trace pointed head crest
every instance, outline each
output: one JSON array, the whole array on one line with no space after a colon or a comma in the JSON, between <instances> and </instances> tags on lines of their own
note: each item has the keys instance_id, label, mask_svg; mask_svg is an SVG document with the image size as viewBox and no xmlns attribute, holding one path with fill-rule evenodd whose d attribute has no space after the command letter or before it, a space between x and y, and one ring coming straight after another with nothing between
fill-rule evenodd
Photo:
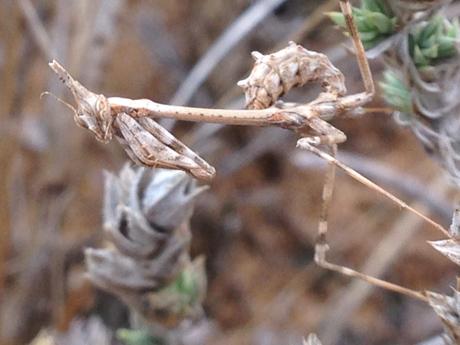
<instances>
[{"instance_id":1,"label":"pointed head crest","mask_svg":"<svg viewBox=\"0 0 460 345\"><path fill-rule=\"evenodd\" d=\"M97 140L106 143L111 140L113 131L112 127L113 119L111 112L110 106L105 96L96 94L88 90L77 81L73 79L70 75L56 60L48 64L69 89L73 95L77 105L76 109L72 107L74 111L74 120L79 126L89 130L94 134Z\"/></svg>"}]
</instances>

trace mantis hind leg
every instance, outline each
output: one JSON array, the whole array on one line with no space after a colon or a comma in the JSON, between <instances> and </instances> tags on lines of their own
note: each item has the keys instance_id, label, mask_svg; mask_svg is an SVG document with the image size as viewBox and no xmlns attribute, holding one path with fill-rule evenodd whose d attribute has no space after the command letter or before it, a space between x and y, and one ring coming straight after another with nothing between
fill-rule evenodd
<instances>
[{"instance_id":1,"label":"mantis hind leg","mask_svg":"<svg viewBox=\"0 0 460 345\"><path fill-rule=\"evenodd\" d=\"M320 217L318 225L318 237L315 246L315 261L320 265L326 262L326 253L328 249L326 238L328 227L328 216L335 183L336 165L329 161L325 177L322 194L322 204ZM330 151L330 155L335 158L337 151L337 145L345 141L347 136L344 133L327 122L319 118L312 118L309 123L309 127L316 135L305 137L299 140L298 145L314 153L318 150L317 146L322 144L327 146Z\"/></svg>"}]
</instances>

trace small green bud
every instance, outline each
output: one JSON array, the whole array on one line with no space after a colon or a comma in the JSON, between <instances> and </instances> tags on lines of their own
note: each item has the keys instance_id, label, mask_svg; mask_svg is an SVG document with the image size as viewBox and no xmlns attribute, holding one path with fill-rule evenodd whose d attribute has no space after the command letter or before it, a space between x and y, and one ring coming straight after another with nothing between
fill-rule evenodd
<instances>
[{"instance_id":1,"label":"small green bud","mask_svg":"<svg viewBox=\"0 0 460 345\"><path fill-rule=\"evenodd\" d=\"M382 34L393 33L394 29L392 18L390 18L383 14L378 12L373 12L367 11L363 13L365 17L367 22L372 25L377 29L376 32Z\"/></svg>"},{"instance_id":2,"label":"small green bud","mask_svg":"<svg viewBox=\"0 0 460 345\"><path fill-rule=\"evenodd\" d=\"M383 96L387 104L388 104L399 111L406 114L412 114L412 97L411 92L409 88L405 83L403 79L394 71L390 70L386 70L383 75L383 80L379 84L379 85L383 92Z\"/></svg>"},{"instance_id":3,"label":"small green bud","mask_svg":"<svg viewBox=\"0 0 460 345\"><path fill-rule=\"evenodd\" d=\"M362 8L370 11L383 13L384 14L390 14L388 10L388 9L383 1L375 0L362 0Z\"/></svg>"},{"instance_id":4,"label":"small green bud","mask_svg":"<svg viewBox=\"0 0 460 345\"><path fill-rule=\"evenodd\" d=\"M361 32L360 35L361 40L364 42L372 41L379 36L378 32L374 31L370 31L368 32Z\"/></svg>"},{"instance_id":5,"label":"small green bud","mask_svg":"<svg viewBox=\"0 0 460 345\"><path fill-rule=\"evenodd\" d=\"M345 28L346 26L345 18L341 12L327 12L326 14L334 23L340 27Z\"/></svg>"},{"instance_id":6,"label":"small green bud","mask_svg":"<svg viewBox=\"0 0 460 345\"><path fill-rule=\"evenodd\" d=\"M397 19L391 12L383 0L362 0L361 6L360 8L354 7L352 9L353 16L365 49L370 49L389 36L396 32ZM346 22L343 14L339 12L329 12L327 14L332 21L341 28L346 28Z\"/></svg>"},{"instance_id":7,"label":"small green bud","mask_svg":"<svg viewBox=\"0 0 460 345\"><path fill-rule=\"evenodd\" d=\"M457 55L458 51L457 46L460 32L459 28L458 19L451 22L440 16L436 16L428 22L418 24L412 31L409 36L409 50L415 64L419 68L423 68L434 65L441 60L451 58Z\"/></svg>"},{"instance_id":8,"label":"small green bud","mask_svg":"<svg viewBox=\"0 0 460 345\"><path fill-rule=\"evenodd\" d=\"M162 345L161 340L157 338L150 335L147 331L143 330L136 330L126 329L122 328L117 330L116 334L116 338L124 344L127 345Z\"/></svg>"}]
</instances>

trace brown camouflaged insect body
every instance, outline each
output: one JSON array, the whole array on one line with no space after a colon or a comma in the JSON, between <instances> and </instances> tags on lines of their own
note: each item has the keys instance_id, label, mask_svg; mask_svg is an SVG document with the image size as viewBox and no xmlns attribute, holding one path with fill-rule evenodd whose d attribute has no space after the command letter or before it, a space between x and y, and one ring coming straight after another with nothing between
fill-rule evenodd
<instances>
[{"instance_id":1,"label":"brown camouflaged insect body","mask_svg":"<svg viewBox=\"0 0 460 345\"><path fill-rule=\"evenodd\" d=\"M308 50L291 41L287 47L277 52L268 55L264 55L258 52L253 52L252 55L255 60L255 64L248 78L238 82L238 85L244 89L246 100L246 107L249 109L262 109L267 108L274 104L280 97L294 87L302 86L310 82L320 81L324 92L319 97L327 95L328 98L343 96L346 92L345 79L343 75L330 61L326 55Z\"/></svg>"}]
</instances>

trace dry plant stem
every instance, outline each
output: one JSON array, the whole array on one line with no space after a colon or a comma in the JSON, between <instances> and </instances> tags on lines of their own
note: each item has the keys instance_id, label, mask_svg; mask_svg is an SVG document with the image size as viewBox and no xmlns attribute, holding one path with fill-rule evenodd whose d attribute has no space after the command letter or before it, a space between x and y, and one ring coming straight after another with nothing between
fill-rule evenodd
<instances>
[{"instance_id":1,"label":"dry plant stem","mask_svg":"<svg viewBox=\"0 0 460 345\"><path fill-rule=\"evenodd\" d=\"M404 202L392 194L368 179L351 168L339 161L337 159L323 151L320 150L312 145L304 139L300 139L298 143L298 147L305 149L312 152L329 163L331 163L335 165L345 172L348 175L359 182L373 190L383 195L395 203L402 208L407 210L413 213L440 231L445 235L449 237L449 232L441 225L430 218L421 213Z\"/></svg>"},{"instance_id":2,"label":"dry plant stem","mask_svg":"<svg viewBox=\"0 0 460 345\"><path fill-rule=\"evenodd\" d=\"M214 123L232 125L236 125L271 126L275 125L289 129L306 127L309 125L308 121L314 118L323 118L327 119L332 116L345 114L348 110L352 110L365 104L370 100L370 95L367 92L354 95L346 96L336 100L326 101L317 104L313 103L284 108L270 107L271 108L252 110L216 109L188 107L169 105L159 103L146 99L132 100L132 99L117 97L110 97L107 99L113 114L125 113L134 118L148 117L155 118L167 118L186 121Z\"/></svg>"},{"instance_id":3,"label":"dry plant stem","mask_svg":"<svg viewBox=\"0 0 460 345\"><path fill-rule=\"evenodd\" d=\"M371 284L382 288L388 290L402 294L422 301L428 303L428 300L424 293L412 290L374 277L372 277L357 271L346 267L327 262L325 258L320 261L317 261L317 264L322 267L354 278L358 278L363 280Z\"/></svg>"},{"instance_id":4,"label":"dry plant stem","mask_svg":"<svg viewBox=\"0 0 460 345\"><path fill-rule=\"evenodd\" d=\"M344 15L347 25L347 27L353 41L356 52L356 56L358 60L358 64L363 81L365 87L366 93L370 95L369 101L375 93L375 87L373 81L372 75L366 55L364 47L360 39L358 31L353 19L352 10L351 6L348 0L340 0L340 7Z\"/></svg>"},{"instance_id":5,"label":"dry plant stem","mask_svg":"<svg viewBox=\"0 0 460 345\"><path fill-rule=\"evenodd\" d=\"M326 258L326 254L329 249L327 242L326 236L328 228L328 218L329 208L333 193L336 162L338 162L335 158L337 151L337 144L330 145L332 154L328 160L328 167L323 188L322 199L322 206L320 219L318 227L318 238L315 247L315 262L321 267L352 277L361 279L373 285L402 294L427 302L429 302L423 293L411 290L362 273L355 270L328 262ZM303 147L317 154L321 153L326 154L308 143L312 139L302 139L304 143ZM347 167L348 171L352 169ZM408 209L410 207L406 205Z\"/></svg>"},{"instance_id":6,"label":"dry plant stem","mask_svg":"<svg viewBox=\"0 0 460 345\"><path fill-rule=\"evenodd\" d=\"M366 107L362 109L363 114L379 114L392 115L394 114L394 110L390 108L386 107Z\"/></svg>"},{"instance_id":7,"label":"dry plant stem","mask_svg":"<svg viewBox=\"0 0 460 345\"><path fill-rule=\"evenodd\" d=\"M422 219L411 213L404 213L396 220L390 230L379 240L379 244L372 250L372 254L367 258L365 264L360 267L359 271L374 277L379 278L391 269L401 255L403 250L407 245L422 229ZM327 304L324 319L324 325L320 327L322 338L325 343L334 344L340 339L341 334L356 311L366 301L373 290L374 286L369 284L362 280L353 280L347 287L336 294ZM435 179L429 185L425 186L425 190L436 191L442 195L444 195L450 190L443 176ZM428 213L429 209L419 201L413 204L415 209L421 209Z\"/></svg>"},{"instance_id":8,"label":"dry plant stem","mask_svg":"<svg viewBox=\"0 0 460 345\"><path fill-rule=\"evenodd\" d=\"M390 188L398 191L406 198L418 200L420 204L427 208L426 211L420 212L435 214L441 219L446 220L451 219L452 215L452 208L450 204L443 196L438 193L426 193L427 185L410 175L393 169L386 165L381 163L374 159L363 156L355 153L345 152L342 150L336 158L344 164L355 170L384 188ZM304 170L314 169L315 171L328 164L318 156L313 156L308 152L298 152L293 156L291 160L294 165ZM417 206L413 208L419 209Z\"/></svg>"},{"instance_id":9,"label":"dry plant stem","mask_svg":"<svg viewBox=\"0 0 460 345\"><path fill-rule=\"evenodd\" d=\"M170 118L178 120L198 122L216 123L232 125L243 125L266 126L292 122L298 118L297 114L301 112L305 114L307 118L313 116L313 113L301 106L297 108L283 110L276 108L271 108L255 110L211 109L168 105L155 102L147 99L133 100L125 98L115 97L109 97L108 101L113 113L119 113L124 112L134 118L150 117L155 118Z\"/></svg>"},{"instance_id":10,"label":"dry plant stem","mask_svg":"<svg viewBox=\"0 0 460 345\"><path fill-rule=\"evenodd\" d=\"M324 183L322 195L322 205L320 218L318 228L318 234L317 245L323 246L327 246L327 241L326 236L328 228L328 216L330 205L332 198L335 181L336 169L336 165L330 162L328 162L327 170ZM333 157L335 157L337 153L337 145L333 143L330 147ZM321 259L316 255L320 252L315 250L315 260L317 263Z\"/></svg>"}]
</instances>

